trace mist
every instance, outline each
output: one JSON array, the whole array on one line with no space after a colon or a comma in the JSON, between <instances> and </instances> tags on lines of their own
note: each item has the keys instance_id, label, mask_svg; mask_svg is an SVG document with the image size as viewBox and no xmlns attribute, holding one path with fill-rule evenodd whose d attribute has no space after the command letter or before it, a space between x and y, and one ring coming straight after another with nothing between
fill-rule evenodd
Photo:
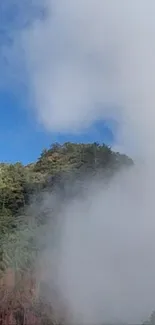
<instances>
[{"instance_id":1,"label":"mist","mask_svg":"<svg viewBox=\"0 0 155 325\"><path fill-rule=\"evenodd\" d=\"M73 324L97 324L103 322L123 322L138 323L146 319L155 307L155 261L154 257L155 249L155 229L154 208L155 174L154 169L155 147L155 94L154 90L155 80L155 4L153 0L132 0L128 1L120 0L71 0L49 0L44 4L47 13L43 20L37 19L28 27L21 32L20 39L24 53L24 58L30 81L30 96L37 120L44 126L47 131L68 132L72 133L80 132L97 121L111 117L119 123L119 128L115 138L115 148L128 153L136 158L136 164L132 169L120 172L106 187L103 179L84 180L84 186L88 187L83 198L78 196L71 198L65 202L58 201L61 208L58 214L62 224L57 228L55 237L58 244L57 251L53 253L52 231L50 225L46 235L48 239L46 249L39 261L47 261L44 279L49 289L55 283L71 314L69 321ZM49 197L46 203L50 209L53 200Z\"/></svg>"},{"instance_id":2,"label":"mist","mask_svg":"<svg viewBox=\"0 0 155 325\"><path fill-rule=\"evenodd\" d=\"M155 243L154 230L155 225L154 214L154 195L155 185L149 172L145 176L143 167L135 166L127 171L123 171L116 176L106 185L103 179L84 180L84 194L75 196L59 203L60 210L57 216L60 224L54 229L55 238L53 247L53 234L52 227L48 227L46 234L46 249L42 253L39 259L42 266L42 280L48 289L44 289L44 298L51 301L57 310L64 305L67 310L67 324L100 324L106 322L139 324L146 320L154 309L154 300L155 284L154 277L155 271L154 248ZM53 293L53 286L61 299L60 306ZM50 198L45 203L50 206Z\"/></svg>"}]
</instances>

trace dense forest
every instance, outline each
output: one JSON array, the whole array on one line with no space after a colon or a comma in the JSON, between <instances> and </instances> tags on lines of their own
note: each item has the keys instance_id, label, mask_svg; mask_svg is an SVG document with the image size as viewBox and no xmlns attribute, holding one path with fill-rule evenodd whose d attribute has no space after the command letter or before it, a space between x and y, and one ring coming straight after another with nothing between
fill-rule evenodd
<instances>
[{"instance_id":1,"label":"dense forest","mask_svg":"<svg viewBox=\"0 0 155 325\"><path fill-rule=\"evenodd\" d=\"M37 243L36 239L42 228L46 226L48 213L42 204L42 198L44 193L53 193L56 187L62 198L66 195L66 184L69 182L71 190L67 195L76 194L72 190L72 186L78 179L81 190L83 182L83 178L98 175L103 176L105 181L112 177L122 168L128 168L133 165L133 161L125 155L118 153L112 151L110 147L96 143L90 144L77 144L68 142L61 145L57 143L52 145L49 149L44 149L37 161L25 166L18 162L14 164L1 163L0 166L0 282L0 325L13 323L17 325L40 324L56 324L56 320L51 319L51 307L50 305L46 314L42 302L36 295L37 287L36 283L34 266L37 255L40 248ZM153 313L147 324L155 324L155 317ZM37 210L33 207L36 205L40 207Z\"/></svg>"},{"instance_id":2,"label":"dense forest","mask_svg":"<svg viewBox=\"0 0 155 325\"><path fill-rule=\"evenodd\" d=\"M83 178L83 175L92 175L101 172L109 176L112 175L121 168L132 165L133 161L125 155L113 152L107 145L99 145L98 143L88 144L82 144L66 143L62 145L56 143L51 146L50 149L44 149L36 162L25 166L18 162L14 164L1 163L0 166L0 234L3 234L14 229L16 222L17 216L24 212L26 207L30 204L32 197L39 195L40 191L51 190L58 183L68 181L72 174L74 176L74 180L78 178Z\"/></svg>"}]
</instances>

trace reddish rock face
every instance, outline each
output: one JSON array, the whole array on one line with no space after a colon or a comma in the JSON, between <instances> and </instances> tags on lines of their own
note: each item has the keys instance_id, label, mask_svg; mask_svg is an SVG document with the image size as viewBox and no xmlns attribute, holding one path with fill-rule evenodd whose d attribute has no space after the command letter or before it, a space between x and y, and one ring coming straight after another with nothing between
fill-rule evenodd
<instances>
[{"instance_id":1,"label":"reddish rock face","mask_svg":"<svg viewBox=\"0 0 155 325\"><path fill-rule=\"evenodd\" d=\"M35 315L34 315L32 311L19 309L18 309L14 311L9 309L9 308L5 310L4 309L1 313L0 311L0 325L41 325L41 318L40 318Z\"/></svg>"},{"instance_id":2,"label":"reddish rock face","mask_svg":"<svg viewBox=\"0 0 155 325\"><path fill-rule=\"evenodd\" d=\"M35 278L30 273L20 274L15 273L12 269L8 269L5 273L0 279L0 325L40 325L40 318L35 315L35 312L33 312L33 302L36 297L36 293L35 289L36 283Z\"/></svg>"},{"instance_id":3,"label":"reddish rock face","mask_svg":"<svg viewBox=\"0 0 155 325\"><path fill-rule=\"evenodd\" d=\"M8 269L5 273L0 279L0 325L38 325L45 324L42 320L50 320L52 325L52 320L60 319L60 323L65 324L62 320L67 318L68 311L65 307L59 296L55 291L53 294L54 300L50 303L44 300L40 300L39 294L39 290L40 282L39 284L40 277L35 274L29 273L31 272L17 273L10 269Z\"/></svg>"}]
</instances>

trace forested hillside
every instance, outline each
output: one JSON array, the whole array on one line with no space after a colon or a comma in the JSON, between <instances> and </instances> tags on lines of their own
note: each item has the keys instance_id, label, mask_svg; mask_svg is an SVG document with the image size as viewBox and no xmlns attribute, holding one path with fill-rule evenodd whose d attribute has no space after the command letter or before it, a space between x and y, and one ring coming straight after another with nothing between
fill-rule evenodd
<instances>
[{"instance_id":1,"label":"forested hillside","mask_svg":"<svg viewBox=\"0 0 155 325\"><path fill-rule=\"evenodd\" d=\"M133 161L125 155L113 152L108 146L95 143L91 144L82 144L66 143L62 145L55 143L48 149L44 149L37 161L25 166L18 162L14 164L1 163L0 166L0 324L3 325L13 324L18 325L41 325L66 324L67 315L68 311L65 311L65 306L62 306L63 313L57 318L51 305L45 304L38 290L38 284L36 280L36 258L41 249L37 240L40 236L42 230L46 232L46 209L42 204L42 200L44 193L50 193L54 192L56 187L58 191L61 191L62 199L65 195L65 184L69 182L71 190L70 194L74 194L72 190L72 186L78 178L82 187L84 177L88 178L96 176L103 176L103 180L109 179L123 168L128 168L133 165ZM151 316L145 325L155 325L155 312Z\"/></svg>"},{"instance_id":2,"label":"forested hillside","mask_svg":"<svg viewBox=\"0 0 155 325\"><path fill-rule=\"evenodd\" d=\"M6 231L1 229L7 224L2 220L17 215L24 207L28 205L32 195L36 195L42 190L48 187L52 188L53 185L65 175L69 177L70 173L74 174L75 178L82 175L91 175L100 171L105 172L110 176L111 175L122 167L128 166L132 164L132 160L125 155L113 152L110 148L105 145L100 145L96 143L90 144L82 144L66 143L62 145L56 143L51 146L50 149L44 149L36 162L25 166L18 162L14 164L10 164L0 163L0 207L1 225L0 231Z\"/></svg>"},{"instance_id":3,"label":"forested hillside","mask_svg":"<svg viewBox=\"0 0 155 325\"><path fill-rule=\"evenodd\" d=\"M78 179L82 190L84 176L90 178L99 173L104 176L104 179L110 177L122 168L125 168L132 165L133 161L125 155L113 152L110 148L105 145L100 145L96 143L90 144L82 144L66 143L62 145L55 143L48 150L44 149L36 162L25 166L18 162L14 164L0 164L0 271L3 271L14 264L19 267L25 268L28 263L31 263L38 247L35 246L35 240L40 224L46 224L48 214L42 203L43 193L52 193L57 185L57 194L61 194L62 201L66 195L65 185L70 183L70 193L67 193L68 196L74 195L73 186ZM32 250L32 243L33 241L34 250ZM22 241L21 238L25 238L25 242ZM77 192L78 185L75 186ZM31 225L33 222L33 228Z\"/></svg>"},{"instance_id":4,"label":"forested hillside","mask_svg":"<svg viewBox=\"0 0 155 325\"><path fill-rule=\"evenodd\" d=\"M40 320L34 321L34 314L41 319L43 310L44 320L43 324L57 324L50 321L51 317L50 307L48 311L50 316L45 315L44 307L39 307L39 315L35 308L35 304L41 303L38 297L35 299L37 293L35 278L35 261L40 247L37 240L42 230L46 231L46 212L42 203L42 199L43 193L51 193L58 185L58 192L61 191L62 199L65 194L65 183L74 184L78 179L82 187L84 177L89 178L98 174L103 175L103 179L109 179L122 168L127 168L133 165L133 161L125 155L113 152L109 147L95 143L91 144L82 144L66 143L62 145L55 143L48 149L44 149L37 161L25 166L18 162L14 164L1 163L0 166L0 279L1 283L0 292L0 324L7 324L6 318L9 312L9 321L12 322L16 320L16 324L39 324ZM17 318L13 311L19 309ZM11 291L8 292L8 283ZM28 317L24 322L23 317ZM33 208L36 203L37 209ZM24 310L29 307L29 311ZM33 316L32 313L32 305L33 307ZM72 186L70 186L72 192Z\"/></svg>"}]
</instances>

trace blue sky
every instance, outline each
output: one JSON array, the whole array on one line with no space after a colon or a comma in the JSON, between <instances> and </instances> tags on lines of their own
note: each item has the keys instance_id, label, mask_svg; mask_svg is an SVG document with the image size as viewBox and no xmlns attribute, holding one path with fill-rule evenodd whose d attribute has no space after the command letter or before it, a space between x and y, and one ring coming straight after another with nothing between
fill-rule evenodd
<instances>
[{"instance_id":1,"label":"blue sky","mask_svg":"<svg viewBox=\"0 0 155 325\"><path fill-rule=\"evenodd\" d=\"M25 164L35 160L40 154L43 148L48 147L52 143L56 141L61 143L67 141L88 142L97 141L101 142L105 142L109 144L113 143L113 134L111 129L111 125L108 121L103 123L104 122L98 122L82 134L76 135L65 134L55 133L47 133L44 129L37 125L36 120L32 118L33 117L28 114L28 110L26 108L26 98L24 99L24 94L20 95L15 94L11 89L0 91L0 157L0 161L4 161L11 162L20 161Z\"/></svg>"},{"instance_id":2,"label":"blue sky","mask_svg":"<svg viewBox=\"0 0 155 325\"><path fill-rule=\"evenodd\" d=\"M26 83L26 77L23 77L25 84L16 91L13 83L8 83L8 80L12 78L13 68L17 69L17 65L14 67L9 65L4 55L3 49L8 47L9 51L12 43L12 31L22 27L24 23L23 15L24 5L29 3L29 0L16 1L16 10L11 1L12 0L2 0L0 3L0 74L1 72L0 81L0 161L7 162L11 162L20 161L25 164L35 160L40 154L43 148L48 148L51 143L56 142L74 141L77 142L91 142L95 141L109 143L107 144L112 144L114 139L112 130L114 126L109 122L98 122L82 134L76 135L53 133L52 132L48 133L38 125L34 117L29 114L26 90L28 86ZM31 20L32 17L27 17L26 20ZM17 9L18 7L18 15L15 14ZM17 87L19 87L19 83L17 81Z\"/></svg>"}]
</instances>

